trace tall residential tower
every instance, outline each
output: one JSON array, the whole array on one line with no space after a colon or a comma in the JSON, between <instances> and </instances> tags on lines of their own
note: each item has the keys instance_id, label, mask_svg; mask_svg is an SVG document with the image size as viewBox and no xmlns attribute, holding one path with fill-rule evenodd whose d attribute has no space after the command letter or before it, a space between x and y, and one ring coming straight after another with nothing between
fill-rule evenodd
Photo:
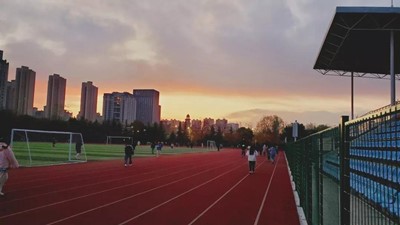
<instances>
[{"instance_id":1,"label":"tall residential tower","mask_svg":"<svg viewBox=\"0 0 400 225\"><path fill-rule=\"evenodd\" d=\"M87 81L89 82L84 82L82 83L81 94L80 111L78 115L78 118L82 118L89 121L95 121L97 117L97 105L98 89L96 86L95 87L91 81Z\"/></svg>"},{"instance_id":2,"label":"tall residential tower","mask_svg":"<svg viewBox=\"0 0 400 225\"><path fill-rule=\"evenodd\" d=\"M3 52L4 51L0 50L0 110L2 110L6 108L6 88L8 80L8 76L9 64L5 59L3 61Z\"/></svg>"},{"instance_id":3,"label":"tall residential tower","mask_svg":"<svg viewBox=\"0 0 400 225\"><path fill-rule=\"evenodd\" d=\"M155 123L160 123L161 107L159 104L159 92L153 89L135 89L137 90L133 90L133 94L136 100L137 107L135 108L137 109L136 114L136 118L139 122L140 121L146 125L148 124L152 125Z\"/></svg>"},{"instance_id":4,"label":"tall residential tower","mask_svg":"<svg viewBox=\"0 0 400 225\"><path fill-rule=\"evenodd\" d=\"M16 102L14 111L20 115L33 115L33 106L34 98L35 84L36 72L32 70L25 66L21 66L21 68L16 68L16 78L15 83L16 81L15 92L15 100Z\"/></svg>"},{"instance_id":5,"label":"tall residential tower","mask_svg":"<svg viewBox=\"0 0 400 225\"><path fill-rule=\"evenodd\" d=\"M65 96L66 92L66 79L57 74L53 74L55 75L50 75L48 81L47 102L45 108L45 117L51 119L60 119L64 117Z\"/></svg>"},{"instance_id":6,"label":"tall residential tower","mask_svg":"<svg viewBox=\"0 0 400 225\"><path fill-rule=\"evenodd\" d=\"M103 100L103 115L104 121L118 121L124 125L130 125L136 118L136 103L135 99L132 94L126 92L122 93L116 92L110 93L104 93Z\"/></svg>"}]
</instances>

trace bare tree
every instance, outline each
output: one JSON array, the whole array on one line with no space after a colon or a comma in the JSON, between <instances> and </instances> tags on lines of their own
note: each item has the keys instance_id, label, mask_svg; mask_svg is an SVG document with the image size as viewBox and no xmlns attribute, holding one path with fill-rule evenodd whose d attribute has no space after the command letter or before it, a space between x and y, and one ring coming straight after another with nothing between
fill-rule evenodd
<instances>
[{"instance_id":1,"label":"bare tree","mask_svg":"<svg viewBox=\"0 0 400 225\"><path fill-rule=\"evenodd\" d=\"M274 115L270 116L264 116L257 124L255 130L255 138L257 143L264 143L279 144L281 140L280 139L280 135L283 131L285 127L284 121L279 117L277 115Z\"/></svg>"}]
</instances>

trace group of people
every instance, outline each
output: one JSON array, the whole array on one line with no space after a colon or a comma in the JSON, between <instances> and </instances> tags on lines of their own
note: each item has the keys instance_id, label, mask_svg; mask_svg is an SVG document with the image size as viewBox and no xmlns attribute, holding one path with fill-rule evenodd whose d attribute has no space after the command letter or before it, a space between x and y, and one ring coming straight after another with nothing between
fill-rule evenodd
<instances>
[{"instance_id":1,"label":"group of people","mask_svg":"<svg viewBox=\"0 0 400 225\"><path fill-rule=\"evenodd\" d=\"M255 146L248 146L246 152L246 146L245 148L242 144L241 146L242 152L242 157L246 155L249 163L249 173L252 174L256 171L255 170L256 160L257 156L261 154L265 156L266 155L269 161L270 160L274 165L276 156L278 153L278 147L276 147L272 146L268 148L268 147L265 143L262 148L262 150L260 154L258 150L257 150Z\"/></svg>"},{"instance_id":2,"label":"group of people","mask_svg":"<svg viewBox=\"0 0 400 225\"><path fill-rule=\"evenodd\" d=\"M3 142L0 142L0 196L4 196L4 193L2 191L3 187L8 179L8 170L11 168L18 168L19 164L10 146ZM257 150L255 146L247 146L247 147L243 144L241 144L242 153L242 157L247 156L249 164L249 173L252 174L255 172L256 159L258 155L260 155L259 151ZM124 163L125 167L133 165L132 157L134 154L135 146L127 142L125 146L125 150ZM278 149L272 145L269 149L264 143L261 154L267 155L268 159L275 163L275 158L278 153ZM161 150L163 145L160 141L159 143L151 145L153 155L155 147L157 151L157 157L161 154ZM82 143L77 141L76 145L76 149L77 153L76 157L80 156Z\"/></svg>"},{"instance_id":3,"label":"group of people","mask_svg":"<svg viewBox=\"0 0 400 225\"><path fill-rule=\"evenodd\" d=\"M132 161L132 156L134 155L135 149L136 146L129 143L126 143L125 148L124 163L125 167L130 166L132 166L133 162ZM163 147L163 144L160 142L156 143L152 143L150 146L152 153L153 155L156 148L156 155L158 158L161 154L161 151Z\"/></svg>"},{"instance_id":4,"label":"group of people","mask_svg":"<svg viewBox=\"0 0 400 225\"><path fill-rule=\"evenodd\" d=\"M161 153L161 149L162 151L163 146L162 142L161 142L156 143L158 144L154 143L151 144L152 154L154 154L154 149L156 149L156 155L158 158ZM171 148L173 148L173 144L171 144Z\"/></svg>"}]
</instances>

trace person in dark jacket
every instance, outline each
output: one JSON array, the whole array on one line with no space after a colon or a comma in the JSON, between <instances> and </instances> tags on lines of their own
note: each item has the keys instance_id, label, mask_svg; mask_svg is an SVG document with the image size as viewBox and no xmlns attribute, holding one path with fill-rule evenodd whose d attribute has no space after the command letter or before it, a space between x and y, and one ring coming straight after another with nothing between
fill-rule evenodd
<instances>
[{"instance_id":1,"label":"person in dark jacket","mask_svg":"<svg viewBox=\"0 0 400 225\"><path fill-rule=\"evenodd\" d=\"M80 158L82 146L83 144L81 140L78 140L76 143L75 147L76 151L76 153L75 158L78 159Z\"/></svg>"},{"instance_id":2,"label":"person in dark jacket","mask_svg":"<svg viewBox=\"0 0 400 225\"><path fill-rule=\"evenodd\" d=\"M132 166L132 156L134 153L134 149L132 145L128 144L126 144L125 149L125 155L124 159L125 167L129 165L130 166Z\"/></svg>"}]
</instances>

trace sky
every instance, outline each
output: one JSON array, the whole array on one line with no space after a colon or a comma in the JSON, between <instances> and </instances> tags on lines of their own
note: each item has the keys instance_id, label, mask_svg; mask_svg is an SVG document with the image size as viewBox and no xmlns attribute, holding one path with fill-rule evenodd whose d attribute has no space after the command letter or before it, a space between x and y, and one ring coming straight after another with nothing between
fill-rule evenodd
<instances>
[{"instance_id":1,"label":"sky","mask_svg":"<svg viewBox=\"0 0 400 225\"><path fill-rule=\"evenodd\" d=\"M98 112L102 113L103 93L120 92L131 92L135 89L157 89L160 93L161 119L173 119L184 120L188 113L192 119L215 118L237 123L243 126L254 127L264 116L277 115L289 124L295 121L305 124L325 124L331 126L337 125L341 115L350 115L350 78L320 75L313 67L337 6L390 6L391 0L331 0L327 1L313 0L136 0L0 0L0 50L4 51L3 57L10 63L9 80L15 79L15 69L23 65L29 67L36 72L34 106L42 109L46 102L48 75L58 74L67 79L66 108L76 116L79 111L81 83L91 81L99 89ZM356 118L374 109L390 104L390 80L357 78L354 85L354 109ZM400 1L394 1L394 6L400 6Z\"/></svg>"}]
</instances>

